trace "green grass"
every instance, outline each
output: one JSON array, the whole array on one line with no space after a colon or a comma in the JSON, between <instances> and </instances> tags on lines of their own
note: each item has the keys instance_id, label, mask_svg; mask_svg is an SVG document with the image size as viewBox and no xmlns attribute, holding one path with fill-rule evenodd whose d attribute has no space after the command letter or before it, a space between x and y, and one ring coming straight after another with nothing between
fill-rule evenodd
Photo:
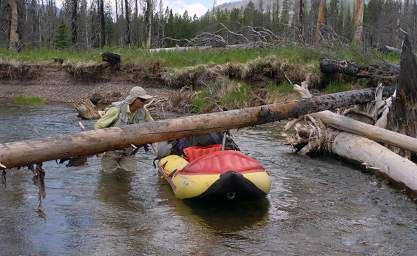
<instances>
[{"instance_id":1,"label":"green grass","mask_svg":"<svg viewBox=\"0 0 417 256\"><path fill-rule=\"evenodd\" d=\"M38 106L43 105L46 103L46 100L41 98L42 97L34 96L13 96L12 99L13 103L17 104L26 105Z\"/></svg>"},{"instance_id":2,"label":"green grass","mask_svg":"<svg viewBox=\"0 0 417 256\"><path fill-rule=\"evenodd\" d=\"M266 87L268 95L281 94L287 95L294 92L293 85L292 85L287 81L277 84L272 82L268 83Z\"/></svg>"},{"instance_id":3,"label":"green grass","mask_svg":"<svg viewBox=\"0 0 417 256\"><path fill-rule=\"evenodd\" d=\"M355 83L349 83L341 81L338 81L332 82L325 87L325 88L321 90L322 92L327 94L330 93L334 93L348 91L360 89L366 87L366 82L368 82L364 80L360 80Z\"/></svg>"},{"instance_id":4,"label":"green grass","mask_svg":"<svg viewBox=\"0 0 417 256\"><path fill-rule=\"evenodd\" d=\"M275 56L286 60L291 63L306 64L318 64L320 59L325 57L332 58L352 60L361 64L367 64L376 58L368 56L376 56L375 51L364 55L363 50L354 46L334 49L314 48L306 48L295 45L290 45L272 48L240 49L226 49L192 50L179 52L171 51L162 51L155 54L141 48L110 48L83 50L61 50L41 48L42 49L26 49L19 53L2 48L0 50L0 59L5 61L14 60L31 63L52 62L53 58L61 58L65 60L84 62L92 61L97 62L101 61L100 52L110 51L121 54L123 63L144 64L157 61L168 67L177 68L202 64L223 64L228 62L237 63L245 63L258 57ZM388 60L395 62L399 60L398 56L392 55L382 55Z\"/></svg>"},{"instance_id":5,"label":"green grass","mask_svg":"<svg viewBox=\"0 0 417 256\"><path fill-rule=\"evenodd\" d=\"M250 97L251 87L247 84L243 82L239 82L233 89L227 92L221 100L222 107L223 106L224 106L228 108L235 108L243 106L247 103L248 103Z\"/></svg>"},{"instance_id":6,"label":"green grass","mask_svg":"<svg viewBox=\"0 0 417 256\"><path fill-rule=\"evenodd\" d=\"M194 113L202 113L204 109L207 105L209 100L209 92L208 88L205 88L197 93L191 104L191 112Z\"/></svg>"}]
</instances>

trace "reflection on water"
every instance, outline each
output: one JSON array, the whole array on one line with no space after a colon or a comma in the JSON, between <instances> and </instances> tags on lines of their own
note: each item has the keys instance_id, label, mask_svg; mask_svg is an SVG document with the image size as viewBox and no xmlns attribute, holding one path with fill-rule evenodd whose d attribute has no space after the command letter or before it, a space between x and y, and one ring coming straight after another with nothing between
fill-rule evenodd
<instances>
[{"instance_id":1,"label":"reflection on water","mask_svg":"<svg viewBox=\"0 0 417 256\"><path fill-rule=\"evenodd\" d=\"M362 173L330 158L324 161L291 154L291 150L280 142L280 125L270 125L238 131L236 139L243 151L261 162L271 173L272 191L264 200L244 202L195 202L176 200L168 185L161 180L152 166L153 155L141 151L138 155L138 171L131 174L105 174L100 171L100 160L95 157L89 158L87 166L66 168L51 161L46 163L46 191L45 210L48 215L46 220L40 219L34 211L37 206L37 192L28 170L13 171L8 173L8 187L0 187L0 255L414 255L417 250L417 224L416 205L400 192L389 187L383 181L372 175ZM0 108L0 142L4 142L57 134L79 132L78 119L72 109L65 106L53 106L31 107L3 104ZM92 128L93 122L84 122L87 127Z\"/></svg>"}]
</instances>

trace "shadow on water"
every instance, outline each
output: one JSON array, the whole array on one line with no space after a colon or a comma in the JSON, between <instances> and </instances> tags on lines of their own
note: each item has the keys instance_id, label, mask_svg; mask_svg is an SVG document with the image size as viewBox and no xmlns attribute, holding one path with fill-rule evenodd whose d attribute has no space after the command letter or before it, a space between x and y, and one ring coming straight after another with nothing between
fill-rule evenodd
<instances>
[{"instance_id":1,"label":"shadow on water","mask_svg":"<svg viewBox=\"0 0 417 256\"><path fill-rule=\"evenodd\" d=\"M256 225L261 225L266 223L268 218L269 202L265 197L257 200L223 201L184 201L184 206L190 208L192 214L197 216L210 228L218 232L234 232L249 228ZM181 214L180 209L177 213Z\"/></svg>"},{"instance_id":2,"label":"shadow on water","mask_svg":"<svg viewBox=\"0 0 417 256\"><path fill-rule=\"evenodd\" d=\"M270 206L270 202L266 197L264 198L249 200L212 201L202 200L181 200L176 198L168 184L161 184L160 189L160 196L166 199L167 204L172 208L174 208L177 215L182 217L196 226L202 227L220 234L224 232L235 232L247 229L256 226L261 226L266 224L269 218L268 214Z\"/></svg>"}]
</instances>

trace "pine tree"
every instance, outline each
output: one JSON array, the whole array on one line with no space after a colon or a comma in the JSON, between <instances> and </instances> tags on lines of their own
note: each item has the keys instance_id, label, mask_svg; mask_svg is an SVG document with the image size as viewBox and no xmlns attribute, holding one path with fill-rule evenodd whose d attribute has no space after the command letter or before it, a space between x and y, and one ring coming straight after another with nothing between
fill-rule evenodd
<instances>
[{"instance_id":1,"label":"pine tree","mask_svg":"<svg viewBox=\"0 0 417 256\"><path fill-rule=\"evenodd\" d=\"M58 28L55 39L55 47L59 49L63 49L68 48L70 44L69 40L69 36L67 28L64 22L62 21L61 21L58 27Z\"/></svg>"}]
</instances>

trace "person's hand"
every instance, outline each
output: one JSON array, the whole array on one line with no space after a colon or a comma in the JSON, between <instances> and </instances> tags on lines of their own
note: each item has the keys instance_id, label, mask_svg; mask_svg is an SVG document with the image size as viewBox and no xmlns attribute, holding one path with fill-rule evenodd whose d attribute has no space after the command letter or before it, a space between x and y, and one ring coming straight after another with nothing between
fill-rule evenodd
<instances>
[{"instance_id":1,"label":"person's hand","mask_svg":"<svg viewBox=\"0 0 417 256\"><path fill-rule=\"evenodd\" d=\"M147 144L145 144L143 145L145 152L149 152L149 145Z\"/></svg>"}]
</instances>

